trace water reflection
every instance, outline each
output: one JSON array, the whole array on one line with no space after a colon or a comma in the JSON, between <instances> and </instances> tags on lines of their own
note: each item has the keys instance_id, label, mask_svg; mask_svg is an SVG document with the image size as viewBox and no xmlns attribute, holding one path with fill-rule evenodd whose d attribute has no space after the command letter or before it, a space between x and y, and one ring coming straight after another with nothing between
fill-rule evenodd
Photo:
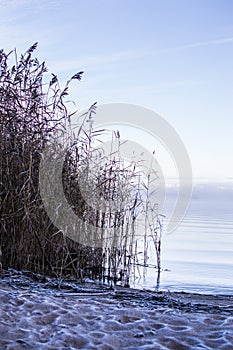
<instances>
[{"instance_id":1,"label":"water reflection","mask_svg":"<svg viewBox=\"0 0 233 350\"><path fill-rule=\"evenodd\" d=\"M142 274L143 278L136 280L133 286L143 288L151 288L159 290L178 290L225 294L233 291L233 281L232 279L233 267L233 187L232 182L227 184L204 184L196 185L194 188L191 204L186 216L181 225L175 233L171 235L164 235L162 242L162 269L161 273L152 268L145 268ZM151 257L149 261L152 264L156 263L153 259L153 249L151 249ZM168 198L171 202L174 198L174 193L171 189L170 197Z\"/></svg>"}]
</instances>

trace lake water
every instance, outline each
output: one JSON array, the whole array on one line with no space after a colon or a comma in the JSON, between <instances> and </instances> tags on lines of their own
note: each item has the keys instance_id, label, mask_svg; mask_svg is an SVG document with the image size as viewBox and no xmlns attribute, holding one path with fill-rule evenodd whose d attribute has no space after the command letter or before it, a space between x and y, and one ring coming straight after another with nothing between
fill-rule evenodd
<instances>
[{"instance_id":1,"label":"lake water","mask_svg":"<svg viewBox=\"0 0 233 350\"><path fill-rule=\"evenodd\" d=\"M233 290L233 182L226 182L213 184L207 183L194 185L193 192L189 208L181 224L174 233L167 235L164 233L162 241L162 268L165 269L161 272L159 289L162 290L196 292L200 293L223 294L232 294ZM137 287L156 288L156 271L152 268L148 268L146 272L146 279L142 278L134 284ZM175 202L175 188L171 188L168 194L168 203ZM154 264L153 255L153 250L151 247L151 256L149 262Z\"/></svg>"}]
</instances>

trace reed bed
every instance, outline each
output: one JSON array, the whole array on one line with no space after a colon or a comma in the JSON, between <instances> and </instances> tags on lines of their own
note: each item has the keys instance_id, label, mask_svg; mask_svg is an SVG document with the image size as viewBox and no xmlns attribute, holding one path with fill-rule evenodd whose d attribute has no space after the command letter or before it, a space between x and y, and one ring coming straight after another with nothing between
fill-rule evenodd
<instances>
[{"instance_id":1,"label":"reed bed","mask_svg":"<svg viewBox=\"0 0 233 350\"><path fill-rule=\"evenodd\" d=\"M15 50L7 54L1 49L0 54L0 204L1 208L0 225L0 266L4 269L10 267L20 270L28 270L47 275L53 275L60 279L72 277L82 280L89 278L107 281L121 282L125 286L129 285L131 277L137 274L137 267L141 264L146 266L148 262L148 244L153 241L157 258L157 271L161 270L161 237L162 227L157 206L151 198L150 171L145 173L139 166L142 159L132 159L126 162L120 155L121 141L119 132L110 132L115 149L107 154L99 141L107 130L95 130L94 126L95 104L84 114L80 117L76 132L74 132L70 121L74 111L69 111L66 100L70 82L74 80L81 80L83 72L77 72L67 83L64 89L61 89L56 75L52 74L50 81L46 83L47 70L44 62L40 63L33 55L38 44L33 44L20 58ZM54 145L54 139L57 145L52 156L60 158L59 151L64 152L63 142L66 142L66 154L62 174L62 183L66 199L75 214L80 220L75 228L78 239L72 239L69 231L60 230L47 214L40 192L40 167L45 147ZM141 262L138 248L140 239L144 241L144 258ZM138 233L138 217L144 222L143 235ZM47 186L47 196L52 200L55 188ZM57 213L59 217L63 204ZM54 175L44 173L45 177Z\"/></svg>"}]
</instances>

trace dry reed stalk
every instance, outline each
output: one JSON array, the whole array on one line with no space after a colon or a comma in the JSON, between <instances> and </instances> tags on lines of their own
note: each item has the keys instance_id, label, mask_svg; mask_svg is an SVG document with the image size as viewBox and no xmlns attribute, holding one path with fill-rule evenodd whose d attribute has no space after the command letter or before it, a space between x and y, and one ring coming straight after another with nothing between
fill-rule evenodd
<instances>
[{"instance_id":1,"label":"dry reed stalk","mask_svg":"<svg viewBox=\"0 0 233 350\"><path fill-rule=\"evenodd\" d=\"M124 285L128 285L133 264L138 261L137 247L136 219L139 214L138 208L145 202L141 195L141 175L137 170L137 162L133 161L126 166L120 156L120 141L118 133L112 133L114 139L119 145L118 149L106 156L103 150L93 146L105 131L95 131L93 127L93 117L96 107L95 103L81 119L77 134L73 135L70 118L74 112L69 112L65 100L68 93L69 83L73 80L80 80L83 72L76 73L67 83L64 89L60 88L58 80L54 73L48 85L43 81L47 70L44 64L32 56L38 44L34 44L19 58L15 50L7 55L2 49L0 53L0 202L1 207L0 234L0 245L4 254L0 257L3 268L29 269L38 273L55 275L59 280L70 275L83 280L86 276L94 279L119 281ZM75 212L82 220L77 229L79 235L102 243L98 246L85 246L72 240L54 226L44 208L39 189L39 167L44 148L62 130L64 137L64 143L69 144L63 168L63 186L67 200ZM147 198L146 210L141 210L147 217L148 211L154 211L151 220L146 217L145 250L147 243L147 236L152 232L158 258L158 265L160 269L160 249L161 237L157 232L158 213ZM82 187L85 185L85 194L92 196L92 206L82 196ZM9 57L15 56L15 65L8 67ZM53 157L58 157L58 147L63 151L63 145L59 144ZM54 188L47 188L48 194L53 195ZM84 176L86 185L81 182ZM96 198L92 194L95 190Z\"/></svg>"}]
</instances>

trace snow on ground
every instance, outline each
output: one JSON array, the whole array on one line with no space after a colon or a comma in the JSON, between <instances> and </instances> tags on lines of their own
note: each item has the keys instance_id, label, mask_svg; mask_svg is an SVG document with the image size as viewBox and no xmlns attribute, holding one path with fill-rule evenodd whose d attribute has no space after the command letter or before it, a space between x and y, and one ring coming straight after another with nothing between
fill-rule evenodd
<instances>
[{"instance_id":1,"label":"snow on ground","mask_svg":"<svg viewBox=\"0 0 233 350\"><path fill-rule=\"evenodd\" d=\"M233 298L229 296L208 296L195 294L177 293L159 293L119 288L112 290L105 288L97 288L89 287L87 291L82 288L78 291L38 288L14 285L5 279L0 284L0 349L12 350L21 349L93 349L109 350L114 349L186 349L212 349L233 350Z\"/></svg>"}]
</instances>

